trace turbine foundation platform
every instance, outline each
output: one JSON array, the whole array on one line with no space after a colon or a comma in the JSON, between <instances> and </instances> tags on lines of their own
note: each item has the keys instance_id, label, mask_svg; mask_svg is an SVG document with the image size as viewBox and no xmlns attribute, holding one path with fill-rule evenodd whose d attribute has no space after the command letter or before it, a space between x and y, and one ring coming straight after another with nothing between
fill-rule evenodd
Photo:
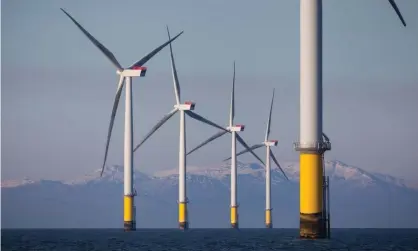
<instances>
[{"instance_id":1,"label":"turbine foundation platform","mask_svg":"<svg viewBox=\"0 0 418 251\"><path fill-rule=\"evenodd\" d=\"M322 213L310 214L304 214L300 213L300 238L303 239L321 239L326 238L326 233L324 228L322 227L324 226L322 217Z\"/></svg>"},{"instance_id":2,"label":"turbine foundation platform","mask_svg":"<svg viewBox=\"0 0 418 251\"><path fill-rule=\"evenodd\" d=\"M187 222L179 222L179 229L182 230L188 230L189 228L189 223Z\"/></svg>"},{"instance_id":3,"label":"turbine foundation platform","mask_svg":"<svg viewBox=\"0 0 418 251\"><path fill-rule=\"evenodd\" d=\"M127 232L136 231L136 223L133 221L125 221L124 224L124 231Z\"/></svg>"}]
</instances>

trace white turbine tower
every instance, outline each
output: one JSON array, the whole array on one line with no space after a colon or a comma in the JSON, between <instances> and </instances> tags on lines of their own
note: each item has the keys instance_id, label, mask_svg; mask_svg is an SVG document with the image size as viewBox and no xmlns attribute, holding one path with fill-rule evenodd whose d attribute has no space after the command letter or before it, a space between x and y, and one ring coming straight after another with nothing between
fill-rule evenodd
<instances>
[{"instance_id":1,"label":"white turbine tower","mask_svg":"<svg viewBox=\"0 0 418 251\"><path fill-rule=\"evenodd\" d=\"M150 59L166 46L180 36L183 32L180 33L170 40L155 49L147 55L127 68L123 68L112 53L102 44L97 40L76 21L71 15L61 8L61 9L74 23L88 38L112 63L117 69L117 73L120 77L114 102L108 132L105 153L101 174L102 176L106 162L111 135L115 117L120 97L121 96L124 84L126 81L125 106L125 126L124 149L124 229L127 231L131 231L136 229L134 206L134 202L133 198L135 195L133 187L133 160L132 155L133 151L133 130L132 107L132 77L141 77L145 76L147 68L142 66Z\"/></svg>"},{"instance_id":2,"label":"white turbine tower","mask_svg":"<svg viewBox=\"0 0 418 251\"><path fill-rule=\"evenodd\" d=\"M260 144L256 144L250 147L250 149L254 150L264 146L266 147L266 160L265 164L266 172L266 203L265 222L266 228L272 228L273 225L271 211L272 211L271 204L271 171L270 160L271 158L281 171L284 177L288 180L288 178L273 153L271 149L272 146L277 146L278 141L269 139L271 123L272 110L273 106L274 98L274 88L273 91L272 97L269 114L264 142ZM245 149L235 155L238 156L248 152L249 150ZM224 159L224 161L231 159L231 157Z\"/></svg>"},{"instance_id":3,"label":"white turbine tower","mask_svg":"<svg viewBox=\"0 0 418 251\"><path fill-rule=\"evenodd\" d=\"M245 126L243 125L234 125L235 103L234 99L235 85L235 61L234 63L234 70L232 87L230 112L229 125L226 129L227 130L223 129L206 140L197 146L187 153L188 155L205 145L227 133L231 133L232 137L231 160L231 209L230 213L231 227L234 228L238 228L238 215L237 192L237 176L236 153L236 141L243 145L246 150L248 151L264 165L264 163L253 151L243 139L237 132L244 130Z\"/></svg>"},{"instance_id":4,"label":"white turbine tower","mask_svg":"<svg viewBox=\"0 0 418 251\"><path fill-rule=\"evenodd\" d=\"M300 0L300 130L299 141L294 144L295 150L300 152L300 237L313 239L326 237L322 221L322 165L321 157L323 153L327 148L322 139L322 0ZM394 0L388 0L392 7L396 12L403 25L407 26Z\"/></svg>"}]
</instances>

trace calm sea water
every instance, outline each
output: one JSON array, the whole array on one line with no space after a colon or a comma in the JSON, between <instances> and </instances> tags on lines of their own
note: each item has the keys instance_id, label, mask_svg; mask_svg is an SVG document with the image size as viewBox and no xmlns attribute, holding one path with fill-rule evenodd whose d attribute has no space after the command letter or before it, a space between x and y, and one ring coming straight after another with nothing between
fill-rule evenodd
<instances>
[{"instance_id":1,"label":"calm sea water","mask_svg":"<svg viewBox=\"0 0 418 251\"><path fill-rule=\"evenodd\" d=\"M161 229L143 230L127 233L120 230L83 230L79 229L63 230L2 230L1 250L113 250L191 250L195 251L202 250L305 250L313 251L318 250L378 250L382 251L391 250L403 250L418 251L418 229L332 229L332 240L299 240L298 235L298 229L243 229L238 231L230 229L195 229L184 232L177 230Z\"/></svg>"}]
</instances>

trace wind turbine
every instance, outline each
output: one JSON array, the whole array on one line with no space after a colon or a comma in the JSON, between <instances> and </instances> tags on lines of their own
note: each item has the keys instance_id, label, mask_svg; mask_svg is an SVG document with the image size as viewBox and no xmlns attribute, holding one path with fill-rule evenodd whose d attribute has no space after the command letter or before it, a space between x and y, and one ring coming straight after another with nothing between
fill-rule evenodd
<instances>
[{"instance_id":1,"label":"wind turbine","mask_svg":"<svg viewBox=\"0 0 418 251\"><path fill-rule=\"evenodd\" d=\"M230 112L229 125L226 130L222 128L222 130L212 136L197 146L187 153L188 155L207 144L216 139L227 133L231 133L232 137L231 160L231 209L230 213L231 227L234 228L238 228L238 215L237 192L237 176L236 153L236 140L248 151L264 165L264 163L253 151L237 132L244 131L245 125L234 125L235 103L234 99L235 85L235 61L234 64L234 70L232 87Z\"/></svg>"},{"instance_id":2,"label":"wind turbine","mask_svg":"<svg viewBox=\"0 0 418 251\"><path fill-rule=\"evenodd\" d=\"M306 238L313 239L326 237L322 221L322 165L321 156L328 146L323 142L322 135L322 0L300 0L300 132L299 141L294 144L295 150L300 152L300 238ZM394 0L389 0L390 5L392 6L403 25L407 26Z\"/></svg>"},{"instance_id":3,"label":"wind turbine","mask_svg":"<svg viewBox=\"0 0 418 251\"><path fill-rule=\"evenodd\" d=\"M266 149L266 166L265 164L266 170L266 207L265 220L266 228L272 228L273 223L272 220L271 209L272 211L271 204L271 176L270 157L274 162L278 166L286 180L289 180L273 153L271 149L272 146L277 146L278 142L277 140L271 140L269 139L271 123L272 110L273 106L274 98L274 88L273 91L270 108L266 131L264 142L251 146L250 149L254 150L264 146ZM248 152L249 150L245 149L235 155L238 156ZM231 159L231 157L224 159L224 161Z\"/></svg>"},{"instance_id":4,"label":"wind turbine","mask_svg":"<svg viewBox=\"0 0 418 251\"><path fill-rule=\"evenodd\" d=\"M111 135L117 109L125 81L126 82L125 105L125 126L124 149L124 230L129 231L136 230L135 214L134 209L134 202L133 198L135 194L133 187L133 160L132 156L133 142L133 137L132 100L132 77L144 77L147 69L143 65L165 47L180 36L184 32L181 32L173 38L163 44L152 51L144 57L127 68L123 68L112 53L102 44L97 40L74 19L71 15L61 8L61 9L87 37L111 62L117 69L117 73L120 77L114 102L108 132L105 153L101 174L102 177L106 162Z\"/></svg>"}]
</instances>

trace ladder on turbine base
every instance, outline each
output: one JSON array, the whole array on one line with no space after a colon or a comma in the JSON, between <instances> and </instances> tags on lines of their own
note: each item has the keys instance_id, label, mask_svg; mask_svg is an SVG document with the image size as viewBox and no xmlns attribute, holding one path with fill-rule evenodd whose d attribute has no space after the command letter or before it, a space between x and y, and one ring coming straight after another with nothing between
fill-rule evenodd
<instances>
[{"instance_id":1,"label":"ladder on turbine base","mask_svg":"<svg viewBox=\"0 0 418 251\"><path fill-rule=\"evenodd\" d=\"M324 155L325 151L327 151L331 150L331 143L329 138L323 133L323 140L324 146L323 150L324 150L321 155L322 161L323 180L322 189L323 187L322 192L323 197L322 204L322 213L323 233L325 238L329 239L331 235L330 226L330 202L329 181L329 176L325 176L325 164Z\"/></svg>"},{"instance_id":2,"label":"ladder on turbine base","mask_svg":"<svg viewBox=\"0 0 418 251\"><path fill-rule=\"evenodd\" d=\"M136 210L135 201L134 199L133 210L133 218L132 216L133 222L133 228L136 232ZM137 191L135 187L133 189L134 191L132 196L135 197L137 196Z\"/></svg>"},{"instance_id":3,"label":"ladder on turbine base","mask_svg":"<svg viewBox=\"0 0 418 251\"><path fill-rule=\"evenodd\" d=\"M322 216L323 222L323 226L325 238L329 239L330 237L330 205L329 180L329 176L323 176L323 211Z\"/></svg>"}]
</instances>

